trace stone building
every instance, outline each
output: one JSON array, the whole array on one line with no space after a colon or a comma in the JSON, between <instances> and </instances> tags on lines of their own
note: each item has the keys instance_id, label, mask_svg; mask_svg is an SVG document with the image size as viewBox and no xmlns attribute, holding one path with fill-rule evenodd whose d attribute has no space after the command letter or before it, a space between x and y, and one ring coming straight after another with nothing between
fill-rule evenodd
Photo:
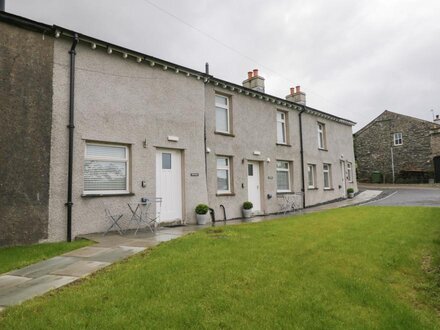
<instances>
[{"instance_id":1,"label":"stone building","mask_svg":"<svg viewBox=\"0 0 440 330\"><path fill-rule=\"evenodd\" d=\"M440 122L438 118L432 122L427 121L396 113L386 110L371 122L354 134L354 142L358 181L371 183L373 172L380 172L380 181L390 183L417 183L426 182L434 178L440 183L440 158Z\"/></svg>"},{"instance_id":2,"label":"stone building","mask_svg":"<svg viewBox=\"0 0 440 330\"><path fill-rule=\"evenodd\" d=\"M352 138L352 121L310 107L305 104L305 93L296 85L284 99L265 93L265 81L256 70L248 72L247 78L241 85L222 80L206 72L201 72L57 26L48 25L0 11L0 110L2 117L0 124L0 214L1 218L0 245L69 240L83 234L105 231L109 226L103 210L125 214L123 226L128 227L129 203L138 203L145 197L162 197L160 218L163 223L196 223L194 208L200 203L206 203L214 210L216 220L241 218L243 202L250 200L254 205L253 213L261 215L279 213L284 198L292 198L298 209L345 198L347 188L357 189ZM157 215L159 210L153 208L151 216Z\"/></svg>"}]
</instances>

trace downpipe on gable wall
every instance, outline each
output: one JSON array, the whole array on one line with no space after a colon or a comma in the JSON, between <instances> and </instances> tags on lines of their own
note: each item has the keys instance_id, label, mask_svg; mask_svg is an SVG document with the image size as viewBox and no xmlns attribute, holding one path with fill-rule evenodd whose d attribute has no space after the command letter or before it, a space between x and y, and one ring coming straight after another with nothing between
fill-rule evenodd
<instances>
[{"instance_id":1,"label":"downpipe on gable wall","mask_svg":"<svg viewBox=\"0 0 440 330\"><path fill-rule=\"evenodd\" d=\"M68 164L68 176L67 197L67 201L65 205L67 206L67 241L70 242L72 241L72 209L73 205L72 198L72 185L73 163L74 132L74 110L75 82L75 65L76 47L79 41L78 34L75 33L71 48L69 51L70 57L70 85L69 108L69 122L68 126L69 132Z\"/></svg>"},{"instance_id":2,"label":"downpipe on gable wall","mask_svg":"<svg viewBox=\"0 0 440 330\"><path fill-rule=\"evenodd\" d=\"M306 198L305 191L305 185L304 160L304 156L303 141L302 122L302 115L305 111L305 107L303 107L299 114L299 123L300 143L300 147L301 167L302 187L303 198L302 199L303 208L304 210L306 208L306 204L305 199Z\"/></svg>"}]
</instances>

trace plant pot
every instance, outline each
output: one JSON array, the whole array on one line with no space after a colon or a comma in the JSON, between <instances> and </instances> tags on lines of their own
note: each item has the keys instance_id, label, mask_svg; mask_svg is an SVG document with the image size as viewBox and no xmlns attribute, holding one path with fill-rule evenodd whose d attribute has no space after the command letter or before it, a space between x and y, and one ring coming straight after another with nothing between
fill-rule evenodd
<instances>
[{"instance_id":1,"label":"plant pot","mask_svg":"<svg viewBox=\"0 0 440 330\"><path fill-rule=\"evenodd\" d=\"M351 198L349 199L354 198L354 192L352 193L348 193L348 198Z\"/></svg>"},{"instance_id":2,"label":"plant pot","mask_svg":"<svg viewBox=\"0 0 440 330\"><path fill-rule=\"evenodd\" d=\"M196 214L197 222L198 225L204 225L208 223L209 221L210 216L209 213L205 213L207 214Z\"/></svg>"},{"instance_id":3,"label":"plant pot","mask_svg":"<svg viewBox=\"0 0 440 330\"><path fill-rule=\"evenodd\" d=\"M242 209L243 216L244 218L248 218L252 217L252 209Z\"/></svg>"}]
</instances>

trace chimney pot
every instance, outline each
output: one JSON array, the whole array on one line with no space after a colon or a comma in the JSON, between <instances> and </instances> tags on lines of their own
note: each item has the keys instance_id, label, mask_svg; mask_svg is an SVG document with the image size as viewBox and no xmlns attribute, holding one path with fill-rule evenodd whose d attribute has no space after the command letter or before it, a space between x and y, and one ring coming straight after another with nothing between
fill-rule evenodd
<instances>
[{"instance_id":1,"label":"chimney pot","mask_svg":"<svg viewBox=\"0 0 440 330\"><path fill-rule=\"evenodd\" d=\"M292 87L290 89L290 95L294 95L295 91L295 89L296 88Z\"/></svg>"},{"instance_id":2,"label":"chimney pot","mask_svg":"<svg viewBox=\"0 0 440 330\"><path fill-rule=\"evenodd\" d=\"M252 79L252 71L249 71L248 74L248 79Z\"/></svg>"},{"instance_id":3,"label":"chimney pot","mask_svg":"<svg viewBox=\"0 0 440 330\"><path fill-rule=\"evenodd\" d=\"M300 86L296 86L296 93L300 93Z\"/></svg>"},{"instance_id":4,"label":"chimney pot","mask_svg":"<svg viewBox=\"0 0 440 330\"><path fill-rule=\"evenodd\" d=\"M258 77L258 69L254 69L253 71L253 75L254 77Z\"/></svg>"}]
</instances>

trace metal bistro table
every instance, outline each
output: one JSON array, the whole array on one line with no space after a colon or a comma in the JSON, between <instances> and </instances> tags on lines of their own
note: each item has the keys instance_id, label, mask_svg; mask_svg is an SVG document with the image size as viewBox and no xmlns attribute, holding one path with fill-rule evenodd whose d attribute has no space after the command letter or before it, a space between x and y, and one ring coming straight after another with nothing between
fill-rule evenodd
<instances>
[{"instance_id":1,"label":"metal bistro table","mask_svg":"<svg viewBox=\"0 0 440 330\"><path fill-rule=\"evenodd\" d=\"M129 210L131 211L132 215L128 224L129 229L131 224L133 222L137 223L137 227L134 234L136 235L139 229L144 226L150 229L152 233L156 233L157 228L160 222L160 216L162 201L162 197L154 197L152 198L142 198L140 202L132 203L128 203ZM156 214L153 214L155 208Z\"/></svg>"}]
</instances>

